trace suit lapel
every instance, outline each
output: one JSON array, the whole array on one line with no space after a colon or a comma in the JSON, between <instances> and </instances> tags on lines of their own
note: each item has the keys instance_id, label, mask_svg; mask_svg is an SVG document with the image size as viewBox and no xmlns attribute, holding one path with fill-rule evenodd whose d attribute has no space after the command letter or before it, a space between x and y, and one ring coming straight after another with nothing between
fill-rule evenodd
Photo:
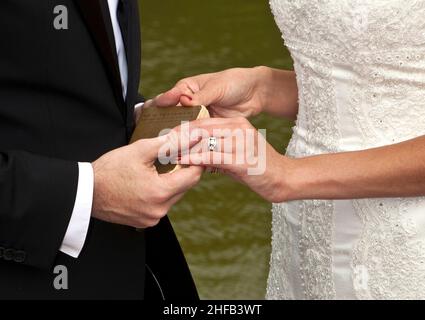
<instances>
[{"instance_id":1,"label":"suit lapel","mask_svg":"<svg viewBox=\"0 0 425 320\"><path fill-rule=\"evenodd\" d=\"M128 73L128 78L127 107L130 112L127 113L127 124L130 125L133 121L133 112L131 111L134 107L133 103L134 104L137 99L140 74L141 46L140 26L139 17L139 11L138 2L135 0L128 1L130 10L129 11L129 24L128 28L129 32L127 53Z\"/></svg>"},{"instance_id":2,"label":"suit lapel","mask_svg":"<svg viewBox=\"0 0 425 320\"><path fill-rule=\"evenodd\" d=\"M124 118L126 115L125 108L123 108L124 101L122 95L122 89L119 69L115 46L115 43L110 15L106 0L74 0L78 6L89 30L91 33L95 43L105 64L105 67L107 71L121 112Z\"/></svg>"}]
</instances>

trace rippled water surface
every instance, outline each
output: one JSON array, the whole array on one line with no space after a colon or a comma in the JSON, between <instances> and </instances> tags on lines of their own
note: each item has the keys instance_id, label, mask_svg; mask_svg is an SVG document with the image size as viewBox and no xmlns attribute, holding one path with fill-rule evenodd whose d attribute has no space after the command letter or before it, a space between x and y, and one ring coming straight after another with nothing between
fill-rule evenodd
<instances>
[{"instance_id":1,"label":"rippled water surface","mask_svg":"<svg viewBox=\"0 0 425 320\"><path fill-rule=\"evenodd\" d=\"M255 0L216 0L210 1L188 0L141 0L140 5L142 24L143 47L141 89L146 97L151 97L169 88L180 78L196 74L216 71L236 66L241 67L264 65L280 68L291 68L291 59L283 46L283 42L273 20L267 1ZM244 187L226 177L205 175L202 182L185 197L172 211L170 215L192 270L202 298L209 299L260 299L264 297L267 277L271 235L271 205L264 201ZM260 116L251 120L257 128L266 128L268 141L283 153L290 135L290 122L265 116Z\"/></svg>"}]
</instances>

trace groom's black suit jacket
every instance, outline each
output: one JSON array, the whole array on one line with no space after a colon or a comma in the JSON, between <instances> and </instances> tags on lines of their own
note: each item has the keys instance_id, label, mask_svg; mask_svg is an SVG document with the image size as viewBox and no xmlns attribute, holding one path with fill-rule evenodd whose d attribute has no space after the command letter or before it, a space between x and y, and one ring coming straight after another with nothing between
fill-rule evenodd
<instances>
[{"instance_id":1,"label":"groom's black suit jacket","mask_svg":"<svg viewBox=\"0 0 425 320\"><path fill-rule=\"evenodd\" d=\"M74 205L78 179L78 161L91 162L106 152L126 144L133 129L133 106L139 100L138 87L140 68L140 41L137 0L128 0L131 7L129 18L129 38L127 50L129 80L127 100L123 99L112 28L106 0L0 0L0 283L0 298L107 298L143 298L145 285L152 278L149 271L144 272L146 261L159 281L166 297L195 298L196 292L184 258L168 219L164 219L157 227L141 232L129 227L110 224L92 219L83 251L78 259L73 259L59 251ZM58 5L66 5L69 16L69 30L54 29L54 8ZM55 290L53 267L64 264L68 270L68 290Z\"/></svg>"}]
</instances>

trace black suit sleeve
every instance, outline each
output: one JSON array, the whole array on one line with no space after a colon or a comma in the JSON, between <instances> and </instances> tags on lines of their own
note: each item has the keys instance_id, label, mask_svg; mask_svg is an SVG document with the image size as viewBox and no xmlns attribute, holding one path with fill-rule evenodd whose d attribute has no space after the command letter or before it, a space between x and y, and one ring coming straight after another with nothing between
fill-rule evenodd
<instances>
[{"instance_id":1,"label":"black suit sleeve","mask_svg":"<svg viewBox=\"0 0 425 320\"><path fill-rule=\"evenodd\" d=\"M78 182L78 164L74 162L44 157L21 151L11 151L9 152L0 152L0 254L2 259L24 264L40 268L50 268L53 264L64 237L73 210Z\"/></svg>"},{"instance_id":2,"label":"black suit sleeve","mask_svg":"<svg viewBox=\"0 0 425 320\"><path fill-rule=\"evenodd\" d=\"M145 102L145 97L141 94L139 92L136 98L136 104L140 103Z\"/></svg>"}]
</instances>

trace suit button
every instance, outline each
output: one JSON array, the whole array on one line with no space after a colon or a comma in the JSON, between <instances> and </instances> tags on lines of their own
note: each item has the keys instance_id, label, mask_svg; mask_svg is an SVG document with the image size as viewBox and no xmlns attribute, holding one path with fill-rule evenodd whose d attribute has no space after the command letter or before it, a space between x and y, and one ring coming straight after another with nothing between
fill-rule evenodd
<instances>
[{"instance_id":1,"label":"suit button","mask_svg":"<svg viewBox=\"0 0 425 320\"><path fill-rule=\"evenodd\" d=\"M2 247L0 247L0 258L3 258L4 250L6 250Z\"/></svg>"},{"instance_id":2,"label":"suit button","mask_svg":"<svg viewBox=\"0 0 425 320\"><path fill-rule=\"evenodd\" d=\"M14 257L15 250L11 249L8 249L4 250L3 256L4 260L9 261L13 260L13 255Z\"/></svg>"},{"instance_id":3,"label":"suit button","mask_svg":"<svg viewBox=\"0 0 425 320\"><path fill-rule=\"evenodd\" d=\"M26 252L24 251L17 250L19 251L15 251L13 257L13 261L19 263L23 263L25 261L26 257Z\"/></svg>"}]
</instances>

